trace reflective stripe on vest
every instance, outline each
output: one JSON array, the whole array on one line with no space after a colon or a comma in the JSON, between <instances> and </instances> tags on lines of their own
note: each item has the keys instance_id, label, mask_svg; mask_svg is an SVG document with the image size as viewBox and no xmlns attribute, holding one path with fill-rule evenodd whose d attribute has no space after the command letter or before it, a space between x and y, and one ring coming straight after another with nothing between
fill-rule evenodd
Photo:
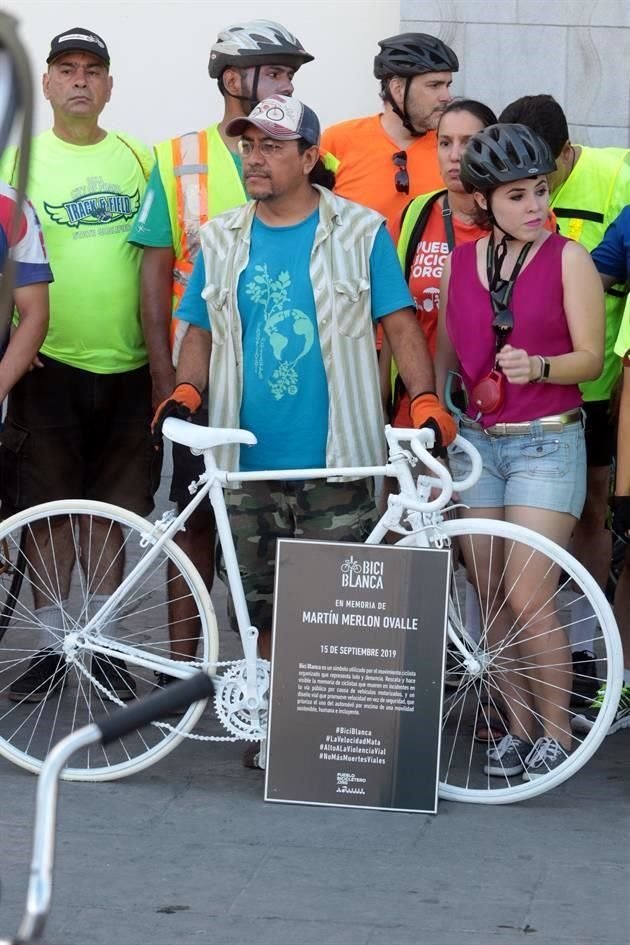
<instances>
[{"instance_id":1,"label":"reflective stripe on vest","mask_svg":"<svg viewBox=\"0 0 630 945\"><path fill-rule=\"evenodd\" d=\"M199 247L199 230L210 218L245 203L246 195L235 162L218 131L216 124L203 131L189 133L157 146L158 165L168 205L173 235L174 259L172 289L172 313L175 313L187 285ZM170 332L171 347L175 364L187 325L173 317Z\"/></svg>"},{"instance_id":2,"label":"reflective stripe on vest","mask_svg":"<svg viewBox=\"0 0 630 945\"><path fill-rule=\"evenodd\" d=\"M199 229L208 219L208 135L204 132L190 133L172 140L172 160L176 191L177 218L181 228L182 239L180 256L176 259L173 271L173 295L180 301L189 278L193 263L199 249Z\"/></svg>"}]
</instances>

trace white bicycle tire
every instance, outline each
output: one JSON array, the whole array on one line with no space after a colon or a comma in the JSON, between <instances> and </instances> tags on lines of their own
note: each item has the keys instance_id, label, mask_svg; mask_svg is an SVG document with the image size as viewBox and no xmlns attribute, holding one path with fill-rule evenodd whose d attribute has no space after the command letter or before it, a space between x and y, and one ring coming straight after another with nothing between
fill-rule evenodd
<instances>
[{"instance_id":1,"label":"white bicycle tire","mask_svg":"<svg viewBox=\"0 0 630 945\"><path fill-rule=\"evenodd\" d=\"M131 543L153 531L151 523L132 512L108 503L84 500L61 500L35 506L12 516L0 524L0 545L3 560L6 550L15 555L16 536L36 523L63 517L92 516L120 526L129 537L126 547L135 548ZM205 702L199 702L190 707L172 726L173 730L151 727L150 735L160 739L150 746L147 734L137 733L137 744L146 746L134 757L125 744L121 742L121 760L110 764L74 766L64 769L62 779L76 781L109 781L134 774L155 763L169 753L195 725L205 708ZM164 567L167 560L171 561L185 582L200 619L200 654L195 661L195 668L211 670L218 660L218 630L213 606L203 580L190 560L173 541L169 540L161 547L160 558ZM44 739L47 750L66 733L62 728L73 730L99 716L99 711L94 712L90 695L97 697L97 709L108 712L117 708L115 702L103 698L89 680L77 672L75 704L76 724L71 718L66 725L61 725L63 689L68 688L64 679L59 698L55 695L22 713L27 717L51 718L50 735ZM15 722L6 722L20 706L3 700L0 707L0 756L36 774L40 769L46 752L34 752L27 741L21 748L17 741L29 732L24 721L20 731L10 732ZM133 654L128 659L138 658L140 670L151 645L162 656L170 657L170 648L167 654L167 630L160 628L165 640L146 643L146 651L142 650L141 632L129 632ZM9 693L9 676L16 676L15 658L11 654L5 638L0 644L0 695ZM138 608L145 598L150 603L152 593L159 594L160 567L156 566L151 574L142 578L144 598L138 594ZM13 594L13 609L7 632L11 632L13 622L22 621L22 633L30 624L26 606ZM144 613L160 613L164 606L161 600L157 605L145 606ZM74 587L75 597L90 594L81 585L80 578ZM131 621L134 612L126 613L123 605L120 620ZM148 669L142 679L142 688L149 685L150 676ZM156 591L149 588L148 581L156 581ZM126 596L127 601L133 593L135 584ZM152 626L146 633L157 633ZM14 617L19 605L19 618ZM37 736L34 730L30 742ZM135 662L132 669L139 672ZM49 703L52 711L46 714ZM79 694L83 697L79 706Z\"/></svg>"},{"instance_id":2,"label":"white bicycle tire","mask_svg":"<svg viewBox=\"0 0 630 945\"><path fill-rule=\"evenodd\" d=\"M457 785L440 780L439 795L442 799L469 803L504 804L529 799L556 787L576 773L593 755L605 737L616 712L623 679L623 655L618 629L609 603L594 579L578 561L564 549L543 536L525 527L499 520L470 518L442 522L434 534L449 539L454 539L477 535L520 543L536 552L544 554L580 587L596 618L601 632L600 644L605 648L605 694L601 708L591 729L561 765L536 779L499 787L477 788ZM400 545L426 544L426 535L431 535L431 529L423 533L402 538Z\"/></svg>"}]
</instances>

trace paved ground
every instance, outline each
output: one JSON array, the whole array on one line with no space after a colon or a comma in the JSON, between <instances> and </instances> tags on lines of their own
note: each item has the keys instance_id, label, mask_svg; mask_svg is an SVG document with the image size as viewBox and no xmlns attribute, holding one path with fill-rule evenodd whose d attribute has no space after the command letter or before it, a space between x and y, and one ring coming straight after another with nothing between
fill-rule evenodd
<instances>
[{"instance_id":1,"label":"paved ground","mask_svg":"<svg viewBox=\"0 0 630 945\"><path fill-rule=\"evenodd\" d=\"M239 745L184 743L158 765L126 781L100 785L64 784L61 791L58 853L53 907L46 935L48 945L262 945L537 945L621 945L630 941L628 854L630 846L630 731L611 736L589 766L555 792L517 806L485 807L442 803L437 816L264 804L262 774L241 768ZM14 931L23 905L30 849L35 778L0 759L0 874L3 886L0 907L0 936ZM216 602L225 627L223 594ZM209 716L202 720L201 731L214 725ZM223 631L228 650L232 636Z\"/></svg>"}]
</instances>

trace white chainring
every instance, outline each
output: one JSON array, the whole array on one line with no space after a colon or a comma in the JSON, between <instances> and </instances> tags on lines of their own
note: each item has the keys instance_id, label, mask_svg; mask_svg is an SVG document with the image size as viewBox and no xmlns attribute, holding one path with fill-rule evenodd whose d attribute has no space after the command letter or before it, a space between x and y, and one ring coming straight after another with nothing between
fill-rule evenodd
<instances>
[{"instance_id":1,"label":"white chainring","mask_svg":"<svg viewBox=\"0 0 630 945\"><path fill-rule=\"evenodd\" d=\"M215 688L214 703L217 716L228 732L244 740L258 741L266 737L270 676L270 662L257 658L257 670L256 689L261 698L261 705L254 713L246 706L247 684L247 665L245 660L237 661L222 675L215 678Z\"/></svg>"}]
</instances>

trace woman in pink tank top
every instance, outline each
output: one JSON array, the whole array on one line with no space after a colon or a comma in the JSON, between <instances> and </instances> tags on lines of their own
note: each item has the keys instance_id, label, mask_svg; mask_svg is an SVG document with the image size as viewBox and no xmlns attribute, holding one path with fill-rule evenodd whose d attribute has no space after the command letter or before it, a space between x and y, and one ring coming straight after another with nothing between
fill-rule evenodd
<instances>
[{"instance_id":1,"label":"woman in pink tank top","mask_svg":"<svg viewBox=\"0 0 630 945\"><path fill-rule=\"evenodd\" d=\"M555 171L555 162L547 143L524 125L495 124L472 136L461 161L461 180L473 195L489 236L456 248L445 266L441 287L436 364L438 390L443 389L449 371L460 374L469 404L460 419L460 434L473 443L482 454L483 472L477 485L465 493L463 516L497 518L530 527L566 548L585 501L586 463L579 383L598 377L603 364L604 310L602 285L588 253L580 245L545 230L549 209L548 175ZM523 551L500 560L477 542L474 563L466 560L469 578L476 586L482 612L496 611L488 632L488 647L509 635L529 671L521 674L503 673L488 694L490 705L498 700L505 714L505 736L489 748L483 769L486 776L535 778L564 762L572 747L569 707L572 681L570 650L566 635L546 603L554 597L560 575L548 572L548 559L525 562ZM454 453L450 462L456 479L467 474L467 461ZM529 602L511 599L517 574L520 595Z\"/></svg>"}]
</instances>

